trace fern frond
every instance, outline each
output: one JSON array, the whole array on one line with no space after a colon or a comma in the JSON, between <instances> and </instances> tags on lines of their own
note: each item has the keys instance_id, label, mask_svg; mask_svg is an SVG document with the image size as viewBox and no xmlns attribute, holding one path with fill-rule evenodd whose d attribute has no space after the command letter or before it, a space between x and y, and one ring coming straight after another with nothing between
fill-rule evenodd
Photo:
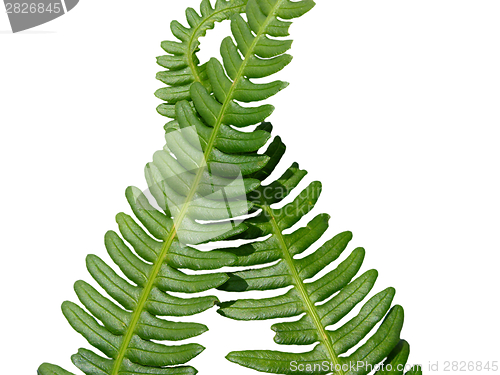
<instances>
[{"instance_id":1,"label":"fern frond","mask_svg":"<svg viewBox=\"0 0 500 375\"><path fill-rule=\"evenodd\" d=\"M399 306L391 307L395 291L390 287L369 299L356 317L334 331L327 328L339 322L369 294L378 275L374 269L354 279L364 259L364 250L358 247L333 271L313 282L308 281L341 256L351 238L350 232L341 233L303 259L296 258L321 238L328 227L329 215L318 215L305 226L287 234L315 205L321 193L321 183L313 182L290 203L281 208L272 207L286 199L307 173L295 163L277 180L265 186L260 185L275 169L287 148L277 136L262 155L257 152L270 140L271 124L264 122L274 109L272 105L244 106L240 103L260 102L274 95L287 86L287 82L254 83L254 79L268 77L284 68L292 59L287 53L292 41L286 39L291 20L304 14L314 6L313 0L218 0L213 8L208 0L202 0L201 15L191 8L187 10L188 28L174 21L171 30L181 42L165 42L161 45L169 55L160 57L157 62L168 70L157 75L168 86L155 94L166 102L157 111L173 120L166 125L166 144L146 167L145 175L154 203L138 188L128 187L126 196L136 219L121 212L116 218L120 234L110 231L105 235L105 245L109 255L124 277L96 255L87 256L87 269L107 296L82 280L75 283L75 291L84 309L71 301L63 303L62 310L72 327L105 356L81 348L72 358L73 363L87 375L195 374L197 370L186 364L205 349L197 344L166 345L155 341L180 341L203 334L208 328L201 324L169 321L161 317L190 316L204 311L220 303L215 296L183 298L172 295L177 292L194 294L216 288L229 291L265 290L292 287L288 292L274 298L232 301L220 304L219 313L238 320L270 319L303 315L298 321L274 324L276 343L288 345L317 344L312 352L298 354L270 351L230 352L229 360L260 371L283 374L303 374L290 368L291 361L313 364L329 361L336 367L363 361L373 366L386 359L387 363L406 364L410 347L400 339L404 310ZM224 40L221 47L222 62L214 58L201 67L196 55L200 37L217 22L230 18L232 35ZM201 252L194 245L233 239L259 240L234 248ZM222 272L187 274L179 269L213 270L226 266L257 266L265 266L226 274ZM38 370L41 375L69 375L66 371L54 365L44 364ZM261 123L250 133L237 129ZM356 372L339 370L338 374L367 374L361 370ZM366 342L349 355L345 354L367 338ZM381 320L381 324L371 337L366 338ZM256 216L243 220L246 214L256 212ZM420 373L418 367L408 373ZM246 20L239 14L245 10Z\"/></svg>"},{"instance_id":2,"label":"fern frond","mask_svg":"<svg viewBox=\"0 0 500 375\"><path fill-rule=\"evenodd\" d=\"M337 323L369 294L379 274L373 269L353 280L361 266L365 251L360 248L354 250L349 257L334 270L313 282L308 281L341 256L352 236L349 232L342 233L327 242L312 254L299 260L295 257L305 251L322 236L328 227L329 215L318 215L305 226L287 234L283 233L292 227L315 206L321 191L321 183L313 182L292 201L281 208L271 207L286 198L306 174L294 163L282 177L268 185L257 188L249 196L253 210L260 210L259 214L243 222L249 228L236 238L253 239L271 235L267 239L223 250L239 257L233 266L265 266L257 269L251 269L230 273L230 279L219 288L228 291L269 290L293 286L288 292L273 298L240 300L223 303L219 311L220 315L240 320L272 319L305 315L296 322L274 324L273 328L276 332L275 341L280 344L293 345L318 344L312 352L300 354L266 351L231 352L226 358L241 365L265 372L284 374L298 373L290 368L290 362L316 363L329 362L335 367L352 364L362 360L375 366L387 357L399 342L404 313L401 306L390 307L395 293L393 287L382 291L365 303L357 317L335 330L327 328ZM214 58L208 62L207 73L214 93L213 98L201 84L191 85L191 95L197 111L208 125L216 127L222 122L238 126L247 126L266 118L274 108L268 105L250 108L241 106L238 102L260 101L273 95L287 85L280 81L256 85L249 79L266 77L280 70L290 62L291 58L286 52L291 44L278 38L287 35L290 22L282 21L302 15L314 6L313 1L263 0L249 0L246 9L247 22L238 14L232 16L231 28L236 43L229 37L223 40L221 49L224 65ZM252 176L262 180L270 174L281 158L285 148L277 138L268 151L269 160L267 166ZM345 354L361 342L383 320L382 324L370 338L350 355Z\"/></svg>"},{"instance_id":3,"label":"fern frond","mask_svg":"<svg viewBox=\"0 0 500 375\"><path fill-rule=\"evenodd\" d=\"M341 256L353 235L349 232L341 233L325 243L309 255L297 260L297 255L303 253L322 237L328 227L329 216L325 214L318 215L305 226L287 234L283 233L292 227L315 206L321 192L321 183L313 182L291 202L278 209L271 207L285 198L306 173L293 165L282 177L266 186L261 186L252 193L254 206L260 209L260 213L244 222L250 228L239 237L246 238L257 238L269 235L266 239L223 250L239 257L233 266L265 266L230 273L228 281L219 288L227 291L272 290L293 286L289 291L276 297L259 299L244 299L222 303L219 312L223 316L238 320L263 320L305 315L297 321L273 324L272 329L276 332L275 343L286 345L307 345L318 343L313 351L301 354L259 350L230 353L227 358L231 361L260 371L281 374L299 373L290 366L291 362L318 365L327 362L336 367L349 367L359 361L375 366L388 357L399 341L404 315L401 305L391 306L395 293L392 287L377 294L365 303L357 316L334 330L327 328L337 324L370 294L378 275L376 270L371 270L355 278L362 264L365 254L364 248L357 248L335 269L314 281L308 281ZM374 334L351 354L344 354L357 346L383 320ZM279 159L284 151L277 141L275 159ZM340 370L339 374L366 374L362 370L354 372Z\"/></svg>"},{"instance_id":4,"label":"fern frond","mask_svg":"<svg viewBox=\"0 0 500 375\"><path fill-rule=\"evenodd\" d=\"M214 28L216 22L221 22L230 18L233 14L240 13L244 11L247 0L217 0L213 8L209 0L202 0L199 14L192 8L187 8L186 15L188 26L186 27L177 21L171 22L171 31L178 41L162 41L162 47L168 54L157 58L157 63L168 70L157 73L157 79L165 83L168 87L158 89L155 94L159 99L167 102L158 106L157 111L163 116L175 118L175 103L181 100L190 100L190 87L193 82L199 82L206 86L210 87L206 72L206 64L200 66L196 54L200 43L199 39L209 30Z\"/></svg>"}]
</instances>

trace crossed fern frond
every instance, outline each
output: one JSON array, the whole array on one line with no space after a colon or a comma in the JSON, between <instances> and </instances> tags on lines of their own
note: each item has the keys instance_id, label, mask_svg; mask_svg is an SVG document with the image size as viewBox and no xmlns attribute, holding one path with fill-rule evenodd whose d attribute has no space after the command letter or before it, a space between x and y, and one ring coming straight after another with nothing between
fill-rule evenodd
<instances>
[{"instance_id":1,"label":"crossed fern frond","mask_svg":"<svg viewBox=\"0 0 500 375\"><path fill-rule=\"evenodd\" d=\"M255 207L260 209L259 214L243 222L250 228L238 237L248 239L267 236L265 240L247 243L235 248L220 249L238 257L233 266L243 267L264 266L230 273L230 279L218 289L235 292L273 290L293 286L287 292L277 297L258 299L243 299L222 303L218 312L226 317L238 320L260 320L303 316L297 321L273 324L272 329L276 332L275 343L286 345L303 345L318 344L312 351L300 354L263 350L255 350L232 352L226 357L231 361L259 371L280 374L327 374L335 371L339 374L366 374L389 355L390 362L405 365L408 358L393 351L410 350L407 344L398 346L403 320L403 310L401 306L390 307L395 294L394 288L385 289L366 302L357 316L334 330L327 328L338 323L364 299L372 289L378 275L375 270L370 270L353 280L361 267L365 253L363 248L357 248L334 270L313 281L308 281L341 256L353 235L349 232L340 233L310 254L300 259L296 258L319 240L328 228L329 215L321 214L312 219L307 225L287 234L283 233L292 227L315 206L321 191L321 183L313 182L292 201L281 208L273 208L274 204L282 202L298 184L307 173L294 164L277 180L266 186L261 186L250 194ZM285 151L284 145L278 140L274 143L271 160L261 173L270 174ZM342 356L361 342L383 318L383 323L369 339L351 354ZM354 372L353 365L364 363Z\"/></svg>"},{"instance_id":2,"label":"crossed fern frond","mask_svg":"<svg viewBox=\"0 0 500 375\"><path fill-rule=\"evenodd\" d=\"M318 215L305 227L288 234L283 231L290 229L315 206L321 191L320 182L312 183L290 203L279 209L273 206L285 200L307 173L295 163L277 180L267 185L261 185L278 165L286 149L280 138L276 136L262 155L258 152L270 141L272 126L265 121L275 108L271 104L248 106L242 104L260 102L276 94L287 86L286 82L255 83L255 79L269 77L290 63L288 32L292 19L302 16L314 6L313 0L217 0L213 8L209 0L202 0L200 14L190 7L186 12L189 28L173 21L170 28L180 42L163 42L162 47L169 55L158 57L158 63L167 69L156 76L168 86L155 92L165 103L158 107L159 113L173 119L166 126L166 144L146 167L145 174L152 200L138 188L128 187L126 197L136 218L122 213L116 216L120 234L110 231L105 236L106 250L124 277L94 254L87 257L87 269L107 296L82 280L75 283L75 291L84 309L73 302L64 302L62 309L69 323L105 356L81 348L72 358L74 364L87 375L184 375L197 373L187 363L204 350L199 344L166 345L155 341L180 341L203 334L208 328L201 324L170 321L162 318L195 315L220 303L215 296L185 298L171 295L178 292L194 294L216 288L229 291L264 290L292 287L287 293L271 299L241 300L221 304L220 314L235 319L267 319L303 315L299 321L275 324L276 342L289 345L317 344L313 351L299 354L265 351L232 352L229 360L260 371L283 374L327 374L330 370L292 370L290 363L315 365L326 361L334 365L349 365L360 360L374 366L385 359L387 364L407 364L409 345L400 339L404 310L399 306L391 307L395 289L388 288L365 303L357 317L335 330L327 328L337 323L368 295L377 277L376 270L369 271L353 281L364 259L364 249L357 249L333 271L313 282L308 281L341 256L352 235L346 232L336 236L310 255L300 259L296 258L322 237L328 226L329 215ZM232 37L224 38L221 48L222 62L215 58L201 66L196 54L200 38L217 23L230 18ZM194 245L233 239L258 240L238 247L201 251ZM217 272L188 274L180 270L211 271L226 266L248 267L258 265L265 267L228 273ZM38 370L40 375L72 375L56 365L44 364ZM376 333L350 355L344 354L359 344L382 319ZM346 372L340 368L338 374L366 374L363 370ZM421 374L416 366L408 374ZM257 125L252 131L237 130ZM249 212L257 215L244 220Z\"/></svg>"}]
</instances>

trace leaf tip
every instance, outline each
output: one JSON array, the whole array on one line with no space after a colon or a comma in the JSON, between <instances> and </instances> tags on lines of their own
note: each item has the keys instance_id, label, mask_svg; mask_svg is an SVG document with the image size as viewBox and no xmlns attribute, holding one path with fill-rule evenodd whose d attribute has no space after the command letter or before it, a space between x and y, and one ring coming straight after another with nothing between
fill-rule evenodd
<instances>
[{"instance_id":1,"label":"leaf tip","mask_svg":"<svg viewBox=\"0 0 500 375\"><path fill-rule=\"evenodd\" d=\"M126 213L121 212L117 214L116 213L115 219L118 224L120 224L120 222L122 222L126 219L128 215L124 214Z\"/></svg>"},{"instance_id":2,"label":"leaf tip","mask_svg":"<svg viewBox=\"0 0 500 375\"><path fill-rule=\"evenodd\" d=\"M88 254L86 257L86 263L87 267L88 267L92 265L97 261L101 259L100 258L93 254Z\"/></svg>"},{"instance_id":3,"label":"leaf tip","mask_svg":"<svg viewBox=\"0 0 500 375\"><path fill-rule=\"evenodd\" d=\"M234 363L238 363L238 359L239 355L238 355L239 353L235 351L228 353L225 358L229 361Z\"/></svg>"},{"instance_id":4,"label":"leaf tip","mask_svg":"<svg viewBox=\"0 0 500 375\"><path fill-rule=\"evenodd\" d=\"M386 289L387 295L389 295L394 296L396 293L396 289L393 287L389 287Z\"/></svg>"},{"instance_id":5,"label":"leaf tip","mask_svg":"<svg viewBox=\"0 0 500 375\"><path fill-rule=\"evenodd\" d=\"M67 314L72 311L71 310L75 304L73 302L66 300L61 305L61 310L64 316L67 317Z\"/></svg>"},{"instance_id":6,"label":"leaf tip","mask_svg":"<svg viewBox=\"0 0 500 375\"><path fill-rule=\"evenodd\" d=\"M373 269L372 269L368 271L363 275L367 278L370 279L375 283L376 279L377 279L379 274L377 270ZM363 251L364 253L364 249L362 249Z\"/></svg>"},{"instance_id":7,"label":"leaf tip","mask_svg":"<svg viewBox=\"0 0 500 375\"><path fill-rule=\"evenodd\" d=\"M81 280L77 280L74 284L74 289L77 294L84 289L87 284L85 281Z\"/></svg>"}]
</instances>

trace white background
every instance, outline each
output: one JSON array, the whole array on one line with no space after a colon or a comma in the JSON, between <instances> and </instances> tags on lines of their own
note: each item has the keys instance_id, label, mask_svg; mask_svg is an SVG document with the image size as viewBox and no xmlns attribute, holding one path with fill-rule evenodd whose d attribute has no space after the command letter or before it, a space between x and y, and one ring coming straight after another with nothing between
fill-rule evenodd
<instances>
[{"instance_id":1,"label":"white background","mask_svg":"<svg viewBox=\"0 0 500 375\"><path fill-rule=\"evenodd\" d=\"M499 315L500 139L500 2L493 0L356 1L322 1L292 28L294 62L278 75L292 84L270 101L278 108L270 119L289 148L280 172L295 160L310 173L306 182L321 179L325 189L314 213L326 212L332 215L329 236L348 229L355 233L351 248L362 246L368 250L363 270L376 267L380 274L374 293L393 285L397 290L396 302L405 306L406 320L402 336L412 345L411 363L440 362L440 374L445 361L499 361ZM69 356L88 344L67 325L59 306L63 300L77 301L71 286L78 279L90 280L84 261L86 254L95 253L108 260L103 244L104 231L115 228L114 215L121 211L130 212L123 194L129 184L144 188L143 167L163 144L163 124L167 121L154 111L160 101L152 95L162 84L153 77L160 69L155 62L162 40L172 39L168 23L175 18L184 21L184 7L198 5L198 1L151 0L147 2L84 0L66 16L25 33L10 35L6 14L0 14L1 217L1 270L2 374L33 374L39 364L47 360L75 371ZM215 309L189 319L206 323L211 331L194 340L208 349L191 363L203 374L255 374L223 359L229 351L248 349L287 349L272 343L271 322L234 322L217 316ZM229 29L225 23L202 42L202 59L219 54L217 45ZM217 293L223 301L234 297Z\"/></svg>"}]
</instances>

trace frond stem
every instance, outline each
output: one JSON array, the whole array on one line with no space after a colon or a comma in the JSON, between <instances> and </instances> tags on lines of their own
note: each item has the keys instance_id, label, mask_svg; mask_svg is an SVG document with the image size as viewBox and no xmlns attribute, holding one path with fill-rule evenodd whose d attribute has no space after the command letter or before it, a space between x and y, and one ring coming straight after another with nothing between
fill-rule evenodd
<instances>
[{"instance_id":1,"label":"frond stem","mask_svg":"<svg viewBox=\"0 0 500 375\"><path fill-rule=\"evenodd\" d=\"M161 269L163 262L174 239L176 234L176 230L172 230L163 245L149 276L147 283L142 291L138 302L133 312L130 323L127 328L127 330L122 342L116 359L114 363L111 375L118 375L127 350L134 334L142 313L144 311L144 307L153 288L157 276Z\"/></svg>"},{"instance_id":2,"label":"frond stem","mask_svg":"<svg viewBox=\"0 0 500 375\"><path fill-rule=\"evenodd\" d=\"M195 194L204 172L207 160L214 146L217 135L222 124L222 120L227 109L232 99L235 88L239 80L242 76L249 59L258 41L259 36L263 34L266 27L270 21L275 15L275 11L282 2L278 1L273 12L271 12L261 30L257 35L249 49L226 98L222 106L218 117L217 122L213 128L211 135L204 152L203 159L195 177L193 184L186 198L185 203L176 218L171 231L168 237L162 246L160 253L148 278L148 282L142 292L138 303L132 314L132 318L120 347L111 375L118 375L120 369L131 340L134 334L145 305L154 286L154 283L172 243L177 234L177 229L182 222L187 212L189 205Z\"/></svg>"},{"instance_id":3,"label":"frond stem","mask_svg":"<svg viewBox=\"0 0 500 375\"><path fill-rule=\"evenodd\" d=\"M188 64L191 70L194 77L195 82L200 82L201 84L201 79L199 75L198 69L198 65L196 64L194 59L195 55L195 44L201 36L198 35L198 32L202 29L204 29L205 25L213 21L214 16L229 10L235 10L244 6L245 5L239 4L241 5L236 5L216 11L209 17L202 22L194 28L191 39L189 40L188 47Z\"/></svg>"},{"instance_id":4,"label":"frond stem","mask_svg":"<svg viewBox=\"0 0 500 375\"><path fill-rule=\"evenodd\" d=\"M266 205L262 205L262 208L270 219L274 234L279 241L283 257L292 275L294 284L300 295L308 314L311 318L319 334L321 342L327 350L334 368L338 369L337 374L344 375L339 358L334 350L332 342L325 328L322 324L315 305L310 298L303 281L300 276L295 264L292 256L284 239L283 234L270 207Z\"/></svg>"},{"instance_id":5,"label":"frond stem","mask_svg":"<svg viewBox=\"0 0 500 375\"><path fill-rule=\"evenodd\" d=\"M232 100L235 89L239 81L243 76L246 67L260 38L264 33L270 21L276 16L276 12L283 0L277 2L254 39L239 69L221 108L217 121L213 128L212 132L203 155L202 165L198 169L195 178L181 210L175 219L175 222L169 235L162 246L160 253L148 278L148 282L142 292L138 303L133 313L132 318L119 350L118 356L115 361L111 375L118 375L122 363L131 340L134 334L145 305L154 286L154 283L172 243L177 235L177 228L179 227L188 211L189 205L197 190L207 163L208 158L213 149L217 135L222 124L222 120L227 109ZM190 53L191 58L194 56ZM190 61L194 64L194 60Z\"/></svg>"}]
</instances>

